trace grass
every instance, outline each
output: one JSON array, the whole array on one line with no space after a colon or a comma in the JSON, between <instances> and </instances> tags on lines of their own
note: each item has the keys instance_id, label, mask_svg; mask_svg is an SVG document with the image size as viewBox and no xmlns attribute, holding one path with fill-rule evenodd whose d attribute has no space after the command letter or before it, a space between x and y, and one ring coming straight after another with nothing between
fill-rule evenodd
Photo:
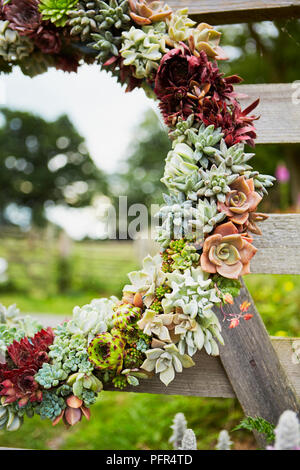
<instances>
[{"instance_id":1,"label":"grass","mask_svg":"<svg viewBox=\"0 0 300 470\"><path fill-rule=\"evenodd\" d=\"M89 423L85 420L67 431L61 423L54 429L49 421L41 421L38 416L26 420L21 430L11 433L0 431L0 447L15 447L37 449L107 449L111 450L156 449L169 449L170 426L176 412L184 412L189 426L196 432L199 449L213 449L219 432L223 427L230 431L242 418L243 414L237 401L233 399L225 399L152 395L114 392L103 392L92 409L92 418ZM83 305L90 302L92 298L120 293L122 285L127 282L126 273L138 267L133 246L125 243L111 244L79 244L74 250L72 279L71 288L64 294L59 294L51 289L35 289L33 285L28 291L10 292L3 290L0 294L0 302L6 305L16 302L23 312L57 314L69 315L75 305ZM247 285L271 335L286 336L300 336L300 276L251 275L245 278ZM237 449L255 448L252 436L245 431L238 431L231 435ZM82 284L82 272L86 278Z\"/></svg>"}]
</instances>

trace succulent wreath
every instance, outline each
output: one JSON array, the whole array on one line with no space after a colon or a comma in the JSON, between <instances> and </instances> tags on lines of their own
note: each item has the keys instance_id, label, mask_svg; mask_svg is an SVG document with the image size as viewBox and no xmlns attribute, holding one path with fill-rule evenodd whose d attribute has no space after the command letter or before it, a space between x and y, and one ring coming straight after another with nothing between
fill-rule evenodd
<instances>
[{"instance_id":1,"label":"succulent wreath","mask_svg":"<svg viewBox=\"0 0 300 470\"><path fill-rule=\"evenodd\" d=\"M53 67L69 72L74 71L83 63L96 63L110 72L129 91L141 86L149 96L157 99L173 145L167 157L163 180L169 192L158 215L161 223L157 229L157 240L161 246L161 254L145 257L142 270L128 274L130 283L124 287L121 301L115 297L96 299L81 308L75 306L72 319L52 329L44 329L30 317L22 317L15 306L0 308L0 429L15 430L22 424L24 416L32 417L35 413L56 423L62 420L68 425L74 425L84 416L90 419L90 408L105 385L112 384L119 389L139 385L139 380L157 374L166 387L183 368L194 366L193 355L203 348L209 355L219 355L218 342L223 344L220 322L213 309L232 302L240 289L239 277L250 272L250 261L257 251L252 242L251 233L262 234L257 224L268 216L255 211L274 180L272 176L258 174L248 163L254 154L245 152L245 143L253 147L256 134L252 112L259 100L243 110L233 86L242 80L236 75L225 77L218 67L218 60L226 60L226 55L219 45L220 33L207 23L195 24L185 8L175 12L161 1L129 0L1 0L0 39L0 70L7 74L17 65L25 75L33 76ZM237 327L241 318L250 320L249 303L245 302L240 306L240 315L228 318L231 328Z\"/></svg>"}]
</instances>

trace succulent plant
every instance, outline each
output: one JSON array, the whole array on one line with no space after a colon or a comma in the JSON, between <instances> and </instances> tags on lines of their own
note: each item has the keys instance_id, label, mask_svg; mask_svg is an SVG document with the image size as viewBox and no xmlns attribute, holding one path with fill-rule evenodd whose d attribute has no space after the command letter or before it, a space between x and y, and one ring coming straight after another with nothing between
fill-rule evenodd
<instances>
[{"instance_id":1,"label":"succulent plant","mask_svg":"<svg viewBox=\"0 0 300 470\"><path fill-rule=\"evenodd\" d=\"M132 305L124 303L116 307L114 312L112 316L112 320L113 328L120 330L125 330L126 332L130 332L134 328L141 316L142 312L141 308L136 307Z\"/></svg>"},{"instance_id":2,"label":"succulent plant","mask_svg":"<svg viewBox=\"0 0 300 470\"><path fill-rule=\"evenodd\" d=\"M231 192L230 185L238 178L239 174L230 174L224 162L217 167L216 165L212 165L210 169L206 171L202 169L199 170L201 177L199 184L199 188L196 194L200 197L213 198L217 198L218 201L224 203L226 198L227 193Z\"/></svg>"},{"instance_id":3,"label":"succulent plant","mask_svg":"<svg viewBox=\"0 0 300 470\"><path fill-rule=\"evenodd\" d=\"M153 257L149 255L143 261L143 266L142 270L132 272L128 274L129 280L131 281L131 285L126 285L123 290L123 293L140 293L143 298L143 303L149 308L155 297L156 288L162 284L163 284L166 277L161 268L161 259L159 254Z\"/></svg>"},{"instance_id":4,"label":"succulent plant","mask_svg":"<svg viewBox=\"0 0 300 470\"><path fill-rule=\"evenodd\" d=\"M197 232L205 235L209 233L221 222L225 219L226 215L223 213L218 211L218 208L216 203L213 199L209 201L208 199L204 198L200 200L199 199L196 207L197 213L197 217L191 221L191 225Z\"/></svg>"},{"instance_id":5,"label":"succulent plant","mask_svg":"<svg viewBox=\"0 0 300 470\"><path fill-rule=\"evenodd\" d=\"M213 125L207 127L202 124L199 129L190 128L186 132L187 144L194 148L194 157L198 164L203 167L207 169L209 164L210 157L216 153L216 149L222 138L223 134L220 129L215 129ZM236 171L232 171L233 173Z\"/></svg>"},{"instance_id":6,"label":"succulent plant","mask_svg":"<svg viewBox=\"0 0 300 470\"><path fill-rule=\"evenodd\" d=\"M128 14L128 0L109 0L106 2L99 0L98 3L99 9L99 13L97 13L96 18L97 23L100 30L110 30L113 28L119 29L121 30L128 29L128 25L130 22L130 18Z\"/></svg>"},{"instance_id":7,"label":"succulent plant","mask_svg":"<svg viewBox=\"0 0 300 470\"><path fill-rule=\"evenodd\" d=\"M189 46L193 52L197 51L199 53L202 51L204 51L208 57L215 59L227 59L225 52L221 49L219 45L221 37L221 33L213 28L212 26L206 23L201 23L195 28L193 28L192 33L189 39Z\"/></svg>"},{"instance_id":8,"label":"succulent plant","mask_svg":"<svg viewBox=\"0 0 300 470\"><path fill-rule=\"evenodd\" d=\"M123 366L124 355L124 351L126 343L121 334L119 330L113 329L110 333L108 332L97 335L89 345L88 350L89 359L96 369L103 371L107 370L116 372L118 375L121 371Z\"/></svg>"},{"instance_id":9,"label":"succulent plant","mask_svg":"<svg viewBox=\"0 0 300 470\"><path fill-rule=\"evenodd\" d=\"M119 56L119 48L121 44L121 36L114 36L112 32L108 30L107 31L103 30L105 31L94 33L90 33L93 40L89 45L89 46L97 51L96 59L101 63L105 62L109 57L114 56Z\"/></svg>"},{"instance_id":10,"label":"succulent plant","mask_svg":"<svg viewBox=\"0 0 300 470\"><path fill-rule=\"evenodd\" d=\"M163 55L167 50L165 40L165 24L163 21L152 26L146 26L141 29L132 26L128 32L124 31L122 34L122 46L120 53L124 60L124 65L134 67L134 76L139 79L152 77L159 67L159 63Z\"/></svg>"},{"instance_id":11,"label":"succulent plant","mask_svg":"<svg viewBox=\"0 0 300 470\"><path fill-rule=\"evenodd\" d=\"M168 26L168 35L171 41L173 47L180 42L188 41L189 38L192 34L192 28L197 24L192 19L188 17L188 8L184 8L179 10L178 10L171 15L167 22Z\"/></svg>"},{"instance_id":12,"label":"succulent plant","mask_svg":"<svg viewBox=\"0 0 300 470\"><path fill-rule=\"evenodd\" d=\"M67 398L65 402L65 406L62 410L60 414L53 420L53 425L55 425L62 420L68 426L72 426L81 421L83 415L89 420L90 418L90 410L84 406L84 401L73 395L72 395Z\"/></svg>"},{"instance_id":13,"label":"succulent plant","mask_svg":"<svg viewBox=\"0 0 300 470\"><path fill-rule=\"evenodd\" d=\"M257 249L242 236L232 222L228 222L218 226L213 233L205 240L201 257L201 266L204 271L208 273L217 273L224 277L232 279L238 279L239 276L247 274L250 272L250 261L257 251Z\"/></svg>"},{"instance_id":14,"label":"succulent plant","mask_svg":"<svg viewBox=\"0 0 300 470\"><path fill-rule=\"evenodd\" d=\"M173 240L179 240L183 238L190 241L196 239L199 234L198 231L194 230L192 225L199 215L198 211L192 205L192 201L185 201L182 203L163 206L156 216L162 218L162 225L157 227L157 233L156 240L165 250ZM200 237L202 234L200 230Z\"/></svg>"},{"instance_id":15,"label":"succulent plant","mask_svg":"<svg viewBox=\"0 0 300 470\"><path fill-rule=\"evenodd\" d=\"M162 1L133 0L129 0L130 16L135 23L142 26L147 25L157 22L163 21L172 14L172 10Z\"/></svg>"},{"instance_id":16,"label":"succulent plant","mask_svg":"<svg viewBox=\"0 0 300 470\"><path fill-rule=\"evenodd\" d=\"M183 117L179 117L173 129L169 131L169 135L170 139L174 142L172 144L173 148L175 147L177 143L187 143L188 139L188 131L193 128L195 132L199 127L199 123L195 122L195 118L194 114L190 114L186 119L181 118Z\"/></svg>"},{"instance_id":17,"label":"succulent plant","mask_svg":"<svg viewBox=\"0 0 300 470\"><path fill-rule=\"evenodd\" d=\"M0 363L5 361L5 357L8 346L13 343L14 340L19 341L26 336L27 337L33 337L36 333L42 329L42 325L36 320L32 317L28 316L22 316L19 309L17 308L15 304L10 306L7 309L4 305L0 304ZM1 356L3 359L1 362Z\"/></svg>"},{"instance_id":18,"label":"succulent plant","mask_svg":"<svg viewBox=\"0 0 300 470\"><path fill-rule=\"evenodd\" d=\"M67 379L69 373L63 369L61 362L57 362L50 365L49 363L45 363L42 368L38 371L35 377L36 382L40 384L44 389L50 389L59 385L60 382Z\"/></svg>"},{"instance_id":19,"label":"succulent plant","mask_svg":"<svg viewBox=\"0 0 300 470\"><path fill-rule=\"evenodd\" d=\"M216 291L212 284L211 280L208 276L200 267L195 268L186 269L183 273L176 271L167 274L167 283L172 289L172 293L166 293L162 301L163 308L165 313L173 312L177 307L181 308L183 313L191 316L192 319L198 317L204 317L208 318L212 316L211 308L216 304L220 303L220 298L216 295Z\"/></svg>"},{"instance_id":20,"label":"succulent plant","mask_svg":"<svg viewBox=\"0 0 300 470\"><path fill-rule=\"evenodd\" d=\"M141 330L146 334L150 336L154 335L162 341L167 342L171 342L171 340L168 327L173 323L173 314L162 314L158 315L154 310L148 309L144 313L142 319L138 321L138 325Z\"/></svg>"},{"instance_id":21,"label":"succulent plant","mask_svg":"<svg viewBox=\"0 0 300 470\"><path fill-rule=\"evenodd\" d=\"M80 36L82 42L86 41L90 38L91 34L97 32L99 29L96 18L95 18L99 11L99 0L81 0L77 3L76 7L68 12L68 20L67 24L70 28L70 36Z\"/></svg>"},{"instance_id":22,"label":"succulent plant","mask_svg":"<svg viewBox=\"0 0 300 470\"><path fill-rule=\"evenodd\" d=\"M254 191L254 183L252 178L247 180L244 176L240 176L230 185L231 191L226 196L225 203L218 203L218 210L225 213L229 220L236 225L243 227L248 221L250 213L255 211L262 198L258 193Z\"/></svg>"},{"instance_id":23,"label":"succulent plant","mask_svg":"<svg viewBox=\"0 0 300 470\"><path fill-rule=\"evenodd\" d=\"M97 334L105 332L111 324L115 305L119 300L115 297L110 297L112 298L95 299L89 304L82 307L74 307L72 319L67 323L66 327L67 331L73 335L80 335L86 338L89 343Z\"/></svg>"},{"instance_id":24,"label":"succulent plant","mask_svg":"<svg viewBox=\"0 0 300 470\"><path fill-rule=\"evenodd\" d=\"M6 405L4 406L0 401L0 430L15 431L19 429L23 422L23 419L18 416L14 409L11 405Z\"/></svg>"},{"instance_id":25,"label":"succulent plant","mask_svg":"<svg viewBox=\"0 0 300 470\"><path fill-rule=\"evenodd\" d=\"M259 100L257 100L245 109L243 111L237 100L231 99L229 103L224 99L220 99L213 95L211 96L204 96L201 105L201 109L196 113L194 110L196 120L203 123L206 126L214 125L215 129L220 128L224 134L225 143L230 147L238 143L245 143L253 147L255 146L256 130L253 121L259 118L258 117L249 113L258 106ZM162 111L166 117L166 120L173 120L172 116L169 116L169 111L167 106L161 103ZM233 82L237 82L237 79L232 78Z\"/></svg>"},{"instance_id":26,"label":"succulent plant","mask_svg":"<svg viewBox=\"0 0 300 470\"><path fill-rule=\"evenodd\" d=\"M175 376L175 372L182 372L183 368L187 368L191 367L195 365L193 360L187 355L181 355L175 345L176 344L168 344L170 345L165 345L163 349L159 348L151 349L145 352L147 358L142 365L141 368L149 372L155 371L160 376L160 380L167 386L170 382L174 380Z\"/></svg>"},{"instance_id":27,"label":"succulent plant","mask_svg":"<svg viewBox=\"0 0 300 470\"><path fill-rule=\"evenodd\" d=\"M39 9L42 15L43 20L45 21L49 20L53 23L58 27L64 27L68 20L68 15L71 10L77 5L78 0L39 0Z\"/></svg>"},{"instance_id":28,"label":"succulent plant","mask_svg":"<svg viewBox=\"0 0 300 470\"><path fill-rule=\"evenodd\" d=\"M240 77L234 75L226 78L220 71L216 63L209 60L205 52L202 51L195 56L192 52L190 48L181 42L180 45L169 51L163 56L155 78L155 86L154 90L160 102L159 106L162 112L166 124L171 127L175 126L179 118L186 119L192 114L194 114L195 121L200 122L205 120L200 118L204 111L204 104L212 99L218 103L234 102L235 96L233 85L241 81ZM216 128L223 127L214 125Z\"/></svg>"},{"instance_id":29,"label":"succulent plant","mask_svg":"<svg viewBox=\"0 0 300 470\"><path fill-rule=\"evenodd\" d=\"M171 241L169 247L168 246L162 254L163 260L172 271L178 269L184 270L199 263L200 257L196 250L195 246L187 242L183 239L179 240L175 240ZM167 272L171 272L168 268Z\"/></svg>"},{"instance_id":30,"label":"succulent plant","mask_svg":"<svg viewBox=\"0 0 300 470\"><path fill-rule=\"evenodd\" d=\"M256 191L262 196L267 195L268 193L267 188L271 188L276 180L276 178L270 175L262 175L258 173L260 172L254 171L248 171L243 174L249 179L252 178L254 182L254 186Z\"/></svg>"},{"instance_id":31,"label":"succulent plant","mask_svg":"<svg viewBox=\"0 0 300 470\"><path fill-rule=\"evenodd\" d=\"M170 191L179 192L183 192L189 196L193 195L198 188L197 182L200 178L198 174L198 168L194 154L194 152L191 147L184 143L178 143L168 154L166 160L164 175L160 182L165 184ZM188 177L191 182L191 185L187 185L187 181Z\"/></svg>"},{"instance_id":32,"label":"succulent plant","mask_svg":"<svg viewBox=\"0 0 300 470\"><path fill-rule=\"evenodd\" d=\"M225 345L221 333L221 326L215 314L211 314L209 317L197 319L195 327L182 333L179 341L177 345L178 349L181 354L187 353L189 356L193 356L198 351L205 349L207 354L214 356L219 356L219 348L215 338L219 341L220 344ZM189 323L183 324L181 324L182 328L189 325ZM175 335L176 333L176 327L175 329Z\"/></svg>"},{"instance_id":33,"label":"succulent plant","mask_svg":"<svg viewBox=\"0 0 300 470\"><path fill-rule=\"evenodd\" d=\"M1 1L1 18L9 21L10 28L16 31L22 35L30 36L36 33L41 26L41 15L38 8L39 4L38 0L11 0L7 1Z\"/></svg>"},{"instance_id":34,"label":"succulent plant","mask_svg":"<svg viewBox=\"0 0 300 470\"><path fill-rule=\"evenodd\" d=\"M236 144L231 146L227 146L223 138L220 143L220 148L215 150L212 154L210 160L217 165L224 163L228 169L230 169L232 173L237 173L241 174L253 168L246 163L256 154L252 153L245 153L244 148L244 144Z\"/></svg>"},{"instance_id":35,"label":"succulent plant","mask_svg":"<svg viewBox=\"0 0 300 470\"><path fill-rule=\"evenodd\" d=\"M45 391L43 394L43 399L42 401L36 410L37 414L39 414L42 419L49 419L52 421L56 419L66 407L65 400L61 397L57 395L55 391Z\"/></svg>"},{"instance_id":36,"label":"succulent plant","mask_svg":"<svg viewBox=\"0 0 300 470\"><path fill-rule=\"evenodd\" d=\"M98 393L100 393L103 388L102 382L93 374L76 373L69 376L66 384L72 387L72 391L73 395L83 400L86 406L90 406L95 399ZM86 393L90 392L91 397Z\"/></svg>"},{"instance_id":37,"label":"succulent plant","mask_svg":"<svg viewBox=\"0 0 300 470\"><path fill-rule=\"evenodd\" d=\"M9 28L9 21L0 21L0 55L5 61L10 62L21 61L25 57L29 56L32 51L34 47L33 43L29 38L20 36L17 31L15 31Z\"/></svg>"}]
</instances>

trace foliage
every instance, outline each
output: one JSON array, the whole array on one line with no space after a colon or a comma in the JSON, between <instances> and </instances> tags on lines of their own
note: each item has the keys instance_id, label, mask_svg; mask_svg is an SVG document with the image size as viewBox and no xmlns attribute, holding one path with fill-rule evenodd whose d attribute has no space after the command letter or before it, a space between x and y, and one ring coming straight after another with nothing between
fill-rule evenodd
<instances>
[{"instance_id":1,"label":"foliage","mask_svg":"<svg viewBox=\"0 0 300 470\"><path fill-rule=\"evenodd\" d=\"M264 419L260 417L254 417L246 416L240 423L240 424L235 427L234 427L232 431L235 431L243 429L250 431L256 431L259 433L263 434L265 436L268 443L272 443L273 442L275 438L275 434L274 432L275 426L270 423Z\"/></svg>"}]
</instances>

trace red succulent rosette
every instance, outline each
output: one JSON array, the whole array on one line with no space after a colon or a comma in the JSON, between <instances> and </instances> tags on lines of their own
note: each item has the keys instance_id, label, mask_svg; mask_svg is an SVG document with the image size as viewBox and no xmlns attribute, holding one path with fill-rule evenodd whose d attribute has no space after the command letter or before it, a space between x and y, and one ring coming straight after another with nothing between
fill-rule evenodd
<instances>
[{"instance_id":1,"label":"red succulent rosette","mask_svg":"<svg viewBox=\"0 0 300 470\"><path fill-rule=\"evenodd\" d=\"M38 8L39 3L38 0L11 0L5 4L3 0L1 0L2 11L4 19L9 21L10 28L16 30L21 35L31 36L31 35L36 33L40 27L42 22L42 18Z\"/></svg>"},{"instance_id":2,"label":"red succulent rosette","mask_svg":"<svg viewBox=\"0 0 300 470\"><path fill-rule=\"evenodd\" d=\"M49 360L47 352L49 347L53 342L54 336L52 329L48 328L47 330L41 330L32 338L23 338L20 342L14 341L7 349L7 353L9 357L9 361L4 364L0 364L0 395L5 397L4 403L7 404L18 401L19 406L24 406L30 401L42 401L42 392L34 378L35 375L42 365Z\"/></svg>"},{"instance_id":3,"label":"red succulent rosette","mask_svg":"<svg viewBox=\"0 0 300 470\"><path fill-rule=\"evenodd\" d=\"M232 104L227 104L225 101L217 100L213 97L209 98L204 97L201 111L195 116L196 120L203 122L207 126L214 125L215 128L221 128L224 135L224 139L228 147L240 143L245 143L253 147L254 147L257 134L253 121L259 118L254 115L248 115L254 109L255 109L259 102L259 99L243 110L240 105L236 100Z\"/></svg>"}]
</instances>

